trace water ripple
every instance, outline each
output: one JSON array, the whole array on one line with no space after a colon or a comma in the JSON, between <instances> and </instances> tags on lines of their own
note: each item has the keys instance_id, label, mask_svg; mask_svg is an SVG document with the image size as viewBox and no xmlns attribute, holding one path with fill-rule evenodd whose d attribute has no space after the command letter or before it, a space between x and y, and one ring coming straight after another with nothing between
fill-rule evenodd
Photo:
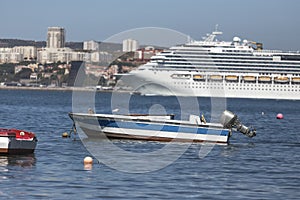
<instances>
[{"instance_id":1,"label":"water ripple","mask_svg":"<svg viewBox=\"0 0 300 200\"><path fill-rule=\"evenodd\" d=\"M1 127L12 127L25 129L36 133L39 140L35 154L27 156L0 156L0 199L145 199L287 199L298 199L300 180L298 176L300 169L299 117L300 110L299 101L250 100L240 99L228 100L228 108L238 114L244 123L254 125L258 131L257 137L250 139L240 134L234 134L229 145L225 146L216 145L206 157L200 159L198 154L203 144L192 144L180 158L170 165L157 171L141 174L134 174L122 173L96 161L91 171L85 170L82 162L84 157L91 154L85 149L80 140L60 137L63 132L68 132L73 124L66 114L71 111L72 92L18 91L0 90L0 99ZM147 106L158 102L174 113L179 113L176 109L176 102L169 97L155 97L149 98L134 96L132 108L134 112L147 112ZM118 140L114 144L127 151L132 151L136 153L152 151L165 145L164 143ZM97 109L106 112L110 111L110 93L100 93L95 96L100 100L96 105ZM203 113L209 113L210 98L201 99ZM285 119L280 121L275 118L276 112L284 112ZM19 95L23 98L14 98ZM262 110L265 114L261 115Z\"/></svg>"}]
</instances>

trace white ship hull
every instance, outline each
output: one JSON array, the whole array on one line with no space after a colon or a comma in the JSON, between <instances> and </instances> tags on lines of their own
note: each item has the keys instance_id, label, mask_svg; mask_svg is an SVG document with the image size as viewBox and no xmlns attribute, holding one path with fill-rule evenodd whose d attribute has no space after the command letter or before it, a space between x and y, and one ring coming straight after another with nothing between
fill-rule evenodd
<instances>
[{"instance_id":1,"label":"white ship hull","mask_svg":"<svg viewBox=\"0 0 300 200\"><path fill-rule=\"evenodd\" d=\"M142 95L151 95L174 96L185 96L208 97L243 98L273 99L281 99L300 100L300 84L295 84L291 82L285 83L284 84L271 82L267 83L258 83L258 76L256 82L243 82L241 74L239 76L239 80L235 82L223 80L219 81L211 81L207 79L195 82L192 78L193 74L191 73L191 78L183 79L174 79L170 76L175 73L171 71L162 71L145 70L141 71L135 71L128 76L124 76L122 79L125 83L131 86L133 90L138 92Z\"/></svg>"}]
</instances>

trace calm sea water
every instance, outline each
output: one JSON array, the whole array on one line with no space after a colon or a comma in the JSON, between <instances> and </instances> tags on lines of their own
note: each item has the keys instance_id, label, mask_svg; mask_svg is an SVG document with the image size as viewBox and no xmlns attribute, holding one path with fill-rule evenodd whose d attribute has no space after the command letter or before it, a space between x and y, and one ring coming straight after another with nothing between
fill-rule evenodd
<instances>
[{"instance_id":1,"label":"calm sea water","mask_svg":"<svg viewBox=\"0 0 300 200\"><path fill-rule=\"evenodd\" d=\"M299 199L300 193L300 134L300 101L255 100L237 99L227 100L227 108L238 114L241 120L247 125L253 125L257 130L257 137L250 139L238 133L234 134L229 145L225 146L215 145L205 157L198 156L203 144L193 144L176 160L169 165L160 169L146 173L127 173L116 170L105 164L96 162L91 170L85 170L83 164L83 157L91 155L79 138L61 138L62 133L71 130L72 122L68 116L68 112L72 111L72 92L46 91L34 91L0 90L0 127L12 127L35 132L39 141L34 155L20 156L0 156L0 199L140 199L144 198L153 199ZM150 111L161 110L167 113L174 113L178 116L186 117L187 113L195 111L193 101L188 98L184 98L179 100L173 97L151 97L133 96L127 102L128 94L115 94L112 102L110 93L96 93L95 111L109 113L113 108L123 112L126 105L131 113L146 113ZM154 151L156 147L161 148L167 144L152 142L128 141L115 141L114 143L127 151L139 152ZM217 105L208 98L199 99L201 112L205 114L209 121L212 107ZM275 115L280 112L284 114L284 120L277 120ZM83 111L88 107L83 98L81 102ZM126 156L119 159L126 160Z\"/></svg>"}]
</instances>

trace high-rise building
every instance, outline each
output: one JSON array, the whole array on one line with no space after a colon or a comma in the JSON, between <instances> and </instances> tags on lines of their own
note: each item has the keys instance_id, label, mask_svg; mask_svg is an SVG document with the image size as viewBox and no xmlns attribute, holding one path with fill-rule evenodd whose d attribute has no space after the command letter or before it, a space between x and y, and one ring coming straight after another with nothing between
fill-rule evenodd
<instances>
[{"instance_id":1,"label":"high-rise building","mask_svg":"<svg viewBox=\"0 0 300 200\"><path fill-rule=\"evenodd\" d=\"M129 52L136 51L139 47L138 41L131 39L125 39L127 40L123 40L123 52Z\"/></svg>"},{"instance_id":2,"label":"high-rise building","mask_svg":"<svg viewBox=\"0 0 300 200\"><path fill-rule=\"evenodd\" d=\"M48 27L47 42L47 48L64 48L65 46L65 29L61 27Z\"/></svg>"}]
</instances>

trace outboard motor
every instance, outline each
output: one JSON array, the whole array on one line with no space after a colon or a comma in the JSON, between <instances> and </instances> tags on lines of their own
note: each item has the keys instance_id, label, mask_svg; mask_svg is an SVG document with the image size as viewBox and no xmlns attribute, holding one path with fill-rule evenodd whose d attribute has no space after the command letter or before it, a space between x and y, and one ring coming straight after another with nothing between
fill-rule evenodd
<instances>
[{"instance_id":1,"label":"outboard motor","mask_svg":"<svg viewBox=\"0 0 300 200\"><path fill-rule=\"evenodd\" d=\"M256 136L256 130L252 128L249 128L241 123L238 118L237 115L227 110L225 110L222 114L220 121L224 128L233 129L231 128L236 128L237 130L238 131L248 136L248 137L252 137Z\"/></svg>"}]
</instances>

